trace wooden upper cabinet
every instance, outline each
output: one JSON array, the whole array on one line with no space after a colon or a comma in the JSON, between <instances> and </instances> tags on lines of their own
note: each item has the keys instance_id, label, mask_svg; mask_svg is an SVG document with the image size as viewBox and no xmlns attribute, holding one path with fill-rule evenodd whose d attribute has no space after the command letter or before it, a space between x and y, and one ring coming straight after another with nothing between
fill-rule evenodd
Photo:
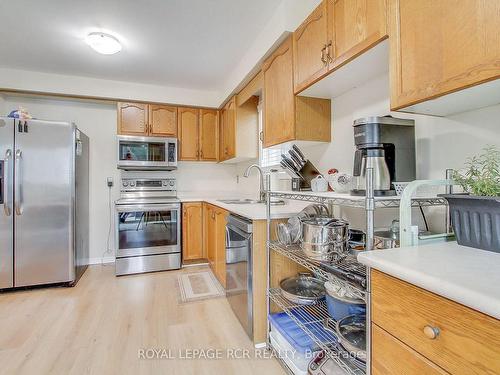
<instances>
[{"instance_id":1,"label":"wooden upper cabinet","mask_svg":"<svg viewBox=\"0 0 500 375\"><path fill-rule=\"evenodd\" d=\"M327 38L327 2L323 1L306 19L293 33L293 56L294 76L294 88L296 93L313 82L325 74L328 70L328 64L327 47L328 43Z\"/></svg>"},{"instance_id":2,"label":"wooden upper cabinet","mask_svg":"<svg viewBox=\"0 0 500 375\"><path fill-rule=\"evenodd\" d=\"M293 51L292 38L291 36L263 63L264 85L264 131L263 146L267 147L277 145L289 141L301 140L329 142L331 138L331 101L327 99L322 99L294 96L293 71Z\"/></svg>"},{"instance_id":3,"label":"wooden upper cabinet","mask_svg":"<svg viewBox=\"0 0 500 375\"><path fill-rule=\"evenodd\" d=\"M119 102L117 105L118 116L117 120L118 128L118 134L125 135L148 135L148 105L139 103L129 103Z\"/></svg>"},{"instance_id":4,"label":"wooden upper cabinet","mask_svg":"<svg viewBox=\"0 0 500 375\"><path fill-rule=\"evenodd\" d=\"M266 147L292 140L295 138L294 114L295 105L294 100L293 63L292 37L288 37L278 48L263 64L264 84L264 137L263 146Z\"/></svg>"},{"instance_id":5,"label":"wooden upper cabinet","mask_svg":"<svg viewBox=\"0 0 500 375\"><path fill-rule=\"evenodd\" d=\"M177 137L177 107L153 104L131 103L126 103L120 102L118 105L118 134L125 135L134 135L166 137Z\"/></svg>"},{"instance_id":6,"label":"wooden upper cabinet","mask_svg":"<svg viewBox=\"0 0 500 375\"><path fill-rule=\"evenodd\" d=\"M199 110L191 108L178 108L178 124L179 146L179 160L195 161L199 159Z\"/></svg>"},{"instance_id":7,"label":"wooden upper cabinet","mask_svg":"<svg viewBox=\"0 0 500 375\"><path fill-rule=\"evenodd\" d=\"M460 2L444 0L390 0L390 15L389 19L390 35L391 108L395 110L484 82L500 78L500 35L499 31L500 19L500 2L492 0L469 0Z\"/></svg>"},{"instance_id":8,"label":"wooden upper cabinet","mask_svg":"<svg viewBox=\"0 0 500 375\"><path fill-rule=\"evenodd\" d=\"M329 69L334 69L351 60L372 47L387 37L387 11L386 0L328 0L328 9L329 15L328 20L329 41L331 41L333 49L332 60ZM414 3L420 3L420 0L418 0Z\"/></svg>"},{"instance_id":9,"label":"wooden upper cabinet","mask_svg":"<svg viewBox=\"0 0 500 375\"><path fill-rule=\"evenodd\" d=\"M149 112L150 134L152 136L177 137L177 107L161 105L151 104L149 106Z\"/></svg>"},{"instance_id":10,"label":"wooden upper cabinet","mask_svg":"<svg viewBox=\"0 0 500 375\"><path fill-rule=\"evenodd\" d=\"M222 120L220 124L220 161L224 161L235 157L236 153L236 96L233 96L225 105L222 111Z\"/></svg>"},{"instance_id":11,"label":"wooden upper cabinet","mask_svg":"<svg viewBox=\"0 0 500 375\"><path fill-rule=\"evenodd\" d=\"M200 109L199 136L200 160L209 161L218 161L218 126L219 128L218 119L218 111L214 110Z\"/></svg>"},{"instance_id":12,"label":"wooden upper cabinet","mask_svg":"<svg viewBox=\"0 0 500 375\"><path fill-rule=\"evenodd\" d=\"M203 239L203 215L202 202L194 202L192 203L183 203L182 207L183 215L182 227L183 227L182 237L183 245L182 250L183 256L183 260L188 260L201 259L205 257Z\"/></svg>"}]
</instances>

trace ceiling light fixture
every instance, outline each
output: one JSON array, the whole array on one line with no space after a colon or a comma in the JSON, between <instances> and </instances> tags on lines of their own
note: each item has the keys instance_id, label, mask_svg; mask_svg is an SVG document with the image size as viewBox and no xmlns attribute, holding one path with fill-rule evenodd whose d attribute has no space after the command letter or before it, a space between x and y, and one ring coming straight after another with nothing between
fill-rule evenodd
<instances>
[{"instance_id":1,"label":"ceiling light fixture","mask_svg":"<svg viewBox=\"0 0 500 375\"><path fill-rule=\"evenodd\" d=\"M85 40L88 45L97 52L102 54L109 55L117 53L122 49L121 43L113 36L105 33L99 32L93 32L88 34Z\"/></svg>"}]
</instances>

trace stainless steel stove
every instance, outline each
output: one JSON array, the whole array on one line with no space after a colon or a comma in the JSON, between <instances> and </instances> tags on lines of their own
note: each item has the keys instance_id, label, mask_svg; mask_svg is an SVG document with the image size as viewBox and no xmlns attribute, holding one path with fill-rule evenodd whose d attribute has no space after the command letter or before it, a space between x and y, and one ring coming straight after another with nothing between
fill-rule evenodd
<instances>
[{"instance_id":1,"label":"stainless steel stove","mask_svg":"<svg viewBox=\"0 0 500 375\"><path fill-rule=\"evenodd\" d=\"M177 198L176 180L172 178L122 178L121 183L121 190L120 199L115 202L117 215L116 226L116 237L117 249L115 266L117 275L122 275L175 269L179 269L181 265L181 217L180 213L181 207L180 202Z\"/></svg>"}]
</instances>

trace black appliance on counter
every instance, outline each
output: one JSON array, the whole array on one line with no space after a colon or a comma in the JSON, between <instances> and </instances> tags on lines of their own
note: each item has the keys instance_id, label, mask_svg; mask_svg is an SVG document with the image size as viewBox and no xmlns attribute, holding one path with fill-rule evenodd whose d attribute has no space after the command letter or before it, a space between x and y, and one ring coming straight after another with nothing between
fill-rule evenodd
<instances>
[{"instance_id":1,"label":"black appliance on counter","mask_svg":"<svg viewBox=\"0 0 500 375\"><path fill-rule=\"evenodd\" d=\"M415 137L414 120L395 118L390 116L382 117L367 117L356 120L353 125L354 131L354 139L356 147L353 172L353 176L357 177L356 187L351 191L351 195L362 196L366 195L366 169L372 167L373 171L374 192L375 196L390 196L396 194L392 182L407 182L415 180L416 176Z\"/></svg>"}]
</instances>

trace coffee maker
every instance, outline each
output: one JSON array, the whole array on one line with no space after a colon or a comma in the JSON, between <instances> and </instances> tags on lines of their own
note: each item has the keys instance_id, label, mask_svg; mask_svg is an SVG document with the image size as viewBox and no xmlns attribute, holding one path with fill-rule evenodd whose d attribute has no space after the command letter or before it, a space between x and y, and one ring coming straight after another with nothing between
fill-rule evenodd
<instances>
[{"instance_id":1,"label":"coffee maker","mask_svg":"<svg viewBox=\"0 0 500 375\"><path fill-rule=\"evenodd\" d=\"M415 180L416 176L415 145L415 137L414 120L394 118L390 116L382 117L367 117L356 120L353 125L356 150L354 160L353 176L357 177L356 187L351 191L351 195L362 196L366 195L366 168L373 168L374 196L391 196L396 194L392 182L406 182Z\"/></svg>"}]
</instances>

